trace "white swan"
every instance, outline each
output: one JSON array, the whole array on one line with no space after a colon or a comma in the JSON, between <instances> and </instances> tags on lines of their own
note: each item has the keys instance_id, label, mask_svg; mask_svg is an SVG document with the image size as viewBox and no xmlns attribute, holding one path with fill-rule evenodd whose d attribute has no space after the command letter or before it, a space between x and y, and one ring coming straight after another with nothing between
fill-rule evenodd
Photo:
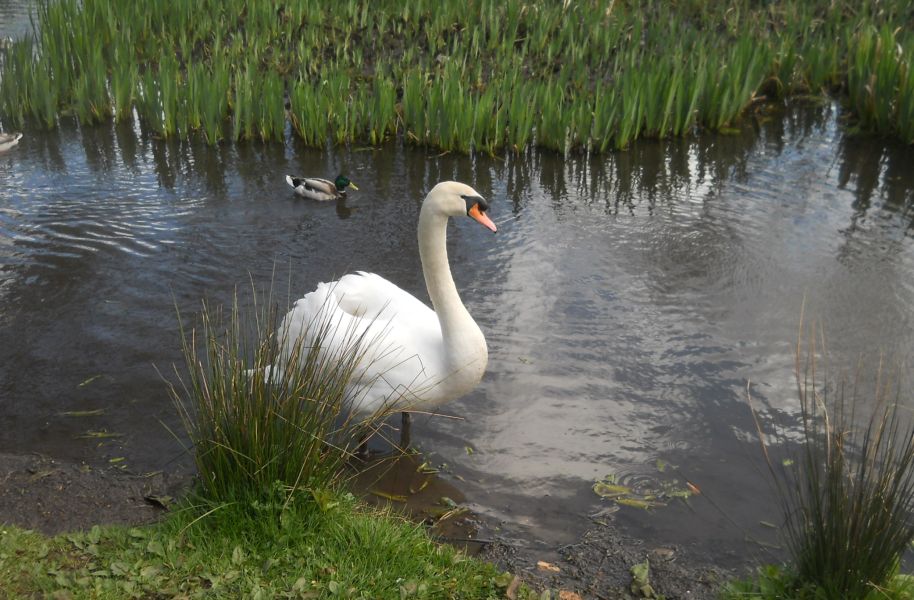
<instances>
[{"instance_id":1,"label":"white swan","mask_svg":"<svg viewBox=\"0 0 914 600\"><path fill-rule=\"evenodd\" d=\"M498 229L485 213L489 205L472 187L451 181L437 184L426 196L420 211L418 229L419 252L427 288L434 310L410 294L377 274L361 272L346 275L334 282L318 284L317 289L297 301L280 326L280 340L284 340L282 358L285 365L296 339L303 336L302 344L309 346L316 323L327 324L328 338L322 340L321 351L335 357L346 351L342 348L355 334L371 345L360 362L346 392L349 408L359 413L377 414L381 410L403 410L402 448L408 445L409 410L430 409L468 393L480 382L486 367L488 354L484 336L460 298L449 268L446 246L446 230L449 217L470 216L494 232Z\"/></svg>"}]
</instances>

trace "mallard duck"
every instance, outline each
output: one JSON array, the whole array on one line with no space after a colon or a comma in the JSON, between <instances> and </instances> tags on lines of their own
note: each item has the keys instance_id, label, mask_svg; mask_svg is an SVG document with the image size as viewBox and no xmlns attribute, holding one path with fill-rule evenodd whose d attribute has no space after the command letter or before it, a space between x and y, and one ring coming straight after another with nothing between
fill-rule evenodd
<instances>
[{"instance_id":1,"label":"mallard duck","mask_svg":"<svg viewBox=\"0 0 914 600\"><path fill-rule=\"evenodd\" d=\"M318 284L317 288L296 302L280 326L284 365L298 348L299 338L309 347L318 330L332 332L321 342L320 351L331 357L344 356L348 340L378 340L379 344L361 359L346 390L348 407L356 413L375 414L386 408L404 411L401 448L409 445L409 411L430 409L469 393L480 382L487 365L487 344L482 332L462 302L449 268L446 239L447 224L451 217L470 217L493 232L498 228L486 214L488 203L472 188L459 182L441 182L430 191L423 202L418 219L418 250L432 307L377 274L362 272L348 274L334 282Z\"/></svg>"},{"instance_id":2,"label":"mallard duck","mask_svg":"<svg viewBox=\"0 0 914 600\"><path fill-rule=\"evenodd\" d=\"M333 182L320 178L304 178L294 177L287 175L286 178L287 183L294 189L296 193L304 197L320 201L326 201L339 199L345 197L347 186L358 191L358 187L345 176L340 173Z\"/></svg>"},{"instance_id":3,"label":"mallard duck","mask_svg":"<svg viewBox=\"0 0 914 600\"><path fill-rule=\"evenodd\" d=\"M0 152L4 152L12 148L18 144L19 140L23 137L23 133L0 133Z\"/></svg>"}]
</instances>

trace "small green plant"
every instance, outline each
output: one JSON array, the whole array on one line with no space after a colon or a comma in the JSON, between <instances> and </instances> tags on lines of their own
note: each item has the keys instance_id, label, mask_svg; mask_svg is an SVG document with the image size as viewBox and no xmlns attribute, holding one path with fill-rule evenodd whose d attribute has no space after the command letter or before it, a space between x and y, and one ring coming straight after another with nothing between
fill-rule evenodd
<instances>
[{"instance_id":1,"label":"small green plant","mask_svg":"<svg viewBox=\"0 0 914 600\"><path fill-rule=\"evenodd\" d=\"M796 375L799 409L799 455L786 465L771 459L760 424L759 433L786 520L785 535L792 562L788 573L762 574L756 585L766 587L789 578L788 588L795 598L883 598L882 589L908 588L906 579L897 577L899 560L914 538L914 424L900 403L902 388L896 374L881 365L868 381L859 371L853 379L844 377L833 383L824 375L820 384L814 330L806 350L797 344Z\"/></svg>"},{"instance_id":2,"label":"small green plant","mask_svg":"<svg viewBox=\"0 0 914 600\"><path fill-rule=\"evenodd\" d=\"M256 299L250 319L240 307L237 295L229 310L204 304L199 328L188 330L182 324L181 331L187 376L178 375L179 383L169 387L192 443L203 498L216 502L269 498L278 484L290 496L305 490L322 490L336 487L351 448L369 434L372 423L386 415L374 415L374 419L358 420L347 412L345 392L356 368L371 345L352 332L337 332L331 323L319 319L311 324L310 346L304 345L305 335L288 343L280 326L281 314L270 300ZM322 344L333 337L336 349L333 353L321 351Z\"/></svg>"}]
</instances>

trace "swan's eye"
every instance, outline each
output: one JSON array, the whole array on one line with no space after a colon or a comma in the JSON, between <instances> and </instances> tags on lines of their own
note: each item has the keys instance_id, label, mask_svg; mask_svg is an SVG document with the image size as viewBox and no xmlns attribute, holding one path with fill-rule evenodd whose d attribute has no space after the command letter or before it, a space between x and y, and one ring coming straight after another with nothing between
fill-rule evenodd
<instances>
[{"instance_id":1,"label":"swan's eye","mask_svg":"<svg viewBox=\"0 0 914 600\"><path fill-rule=\"evenodd\" d=\"M473 207L478 205L479 211L484 213L488 209L488 205L486 201L483 197L475 195L461 195L461 197L466 202L467 215Z\"/></svg>"}]
</instances>

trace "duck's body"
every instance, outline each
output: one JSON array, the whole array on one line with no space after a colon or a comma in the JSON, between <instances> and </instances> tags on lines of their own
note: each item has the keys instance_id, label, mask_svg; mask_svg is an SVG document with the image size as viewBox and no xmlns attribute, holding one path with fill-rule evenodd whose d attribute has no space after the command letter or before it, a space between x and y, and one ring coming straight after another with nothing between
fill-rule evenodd
<instances>
[{"instance_id":1,"label":"duck's body","mask_svg":"<svg viewBox=\"0 0 914 600\"><path fill-rule=\"evenodd\" d=\"M23 137L23 133L0 133L0 152L4 152L9 150L18 144L19 140Z\"/></svg>"},{"instance_id":2,"label":"duck's body","mask_svg":"<svg viewBox=\"0 0 914 600\"><path fill-rule=\"evenodd\" d=\"M347 340L359 338L368 343L366 355L361 359L346 393L350 409L359 413L376 414L383 410L429 410L467 393L479 383L487 364L487 347L483 334L461 301L449 269L446 247L446 229L449 216L469 215L495 231L495 227L485 214L487 204L471 187L455 182L444 182L435 187L424 200L419 219L419 249L426 283L434 310L410 294L379 275L361 272L347 275L335 282L319 284L316 290L298 300L281 325L281 339L285 339L284 358L288 357L297 336L304 336L307 347L316 329L331 332L322 342L321 351L337 355L343 353Z\"/></svg>"},{"instance_id":3,"label":"duck's body","mask_svg":"<svg viewBox=\"0 0 914 600\"><path fill-rule=\"evenodd\" d=\"M298 195L308 198L320 201L336 200L345 197L347 187L351 187L356 190L358 189L349 179L342 175L338 176L335 181L319 178L306 178L294 177L287 175L286 180Z\"/></svg>"}]
</instances>

